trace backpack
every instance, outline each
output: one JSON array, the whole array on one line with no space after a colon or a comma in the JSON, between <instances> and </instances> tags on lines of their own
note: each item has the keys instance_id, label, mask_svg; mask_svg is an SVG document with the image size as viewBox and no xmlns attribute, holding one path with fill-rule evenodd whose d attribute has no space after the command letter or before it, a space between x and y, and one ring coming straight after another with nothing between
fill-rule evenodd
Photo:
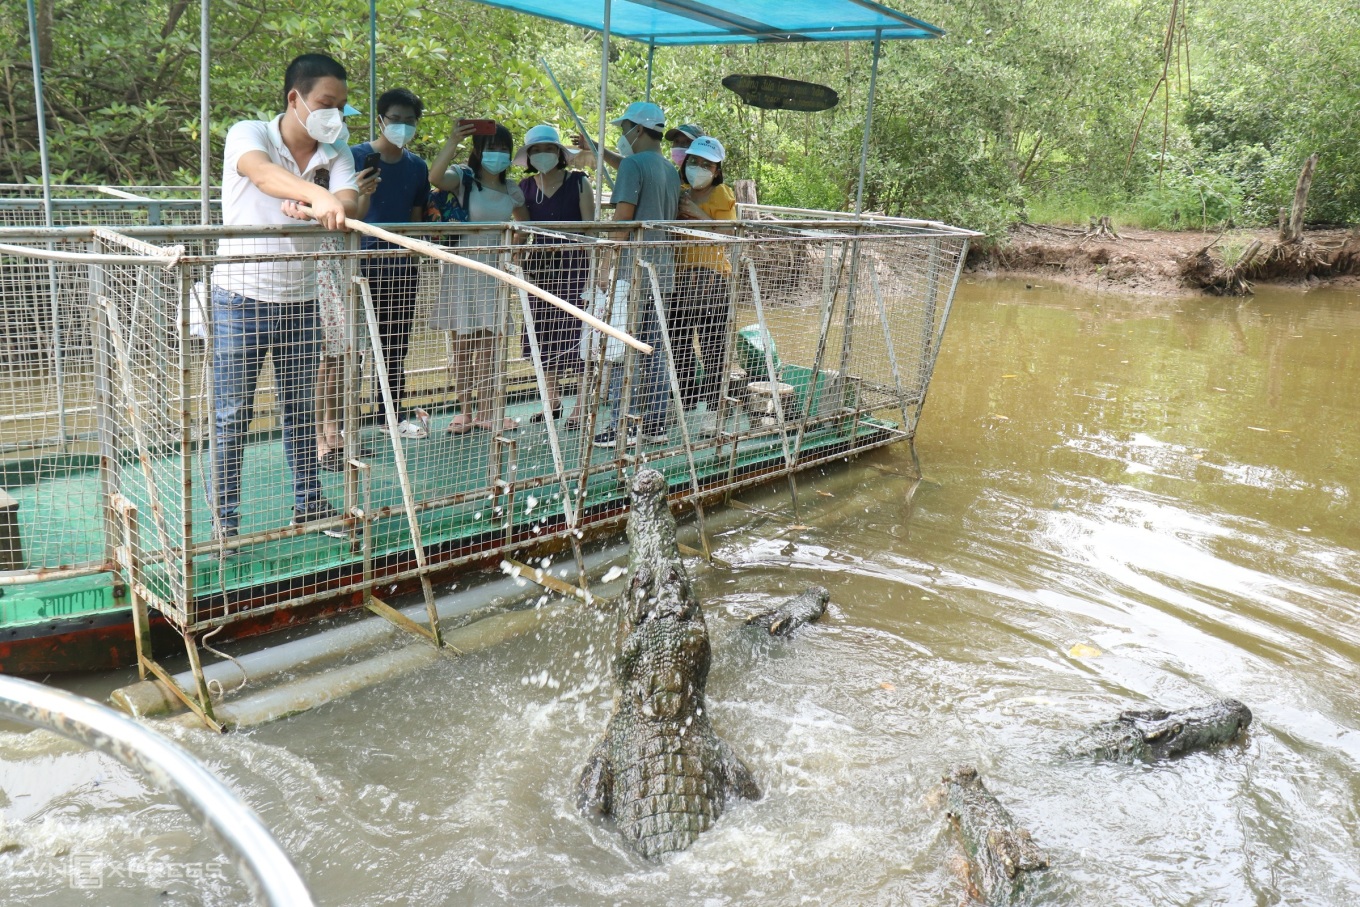
<instances>
[{"instance_id":1,"label":"backpack","mask_svg":"<svg viewBox=\"0 0 1360 907\"><path fill-rule=\"evenodd\" d=\"M469 222L468 204L469 194L474 181L474 175L470 169L462 168L462 187L461 198L443 190L431 189L428 196L426 208L426 222Z\"/></svg>"}]
</instances>

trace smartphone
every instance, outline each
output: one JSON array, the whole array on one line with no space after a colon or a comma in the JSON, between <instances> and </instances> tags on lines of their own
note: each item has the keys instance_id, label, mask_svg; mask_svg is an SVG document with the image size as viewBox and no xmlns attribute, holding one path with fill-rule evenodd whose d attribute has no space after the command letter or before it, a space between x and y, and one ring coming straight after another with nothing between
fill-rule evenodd
<instances>
[{"instance_id":1,"label":"smartphone","mask_svg":"<svg viewBox=\"0 0 1360 907\"><path fill-rule=\"evenodd\" d=\"M470 124L474 127L472 134L475 136L481 136L494 135L496 128L496 122L492 119L461 119L457 122L459 126Z\"/></svg>"},{"instance_id":2,"label":"smartphone","mask_svg":"<svg viewBox=\"0 0 1360 907\"><path fill-rule=\"evenodd\" d=\"M380 153L376 152L370 152L365 157L361 171L376 168L378 167L381 157Z\"/></svg>"}]
</instances>

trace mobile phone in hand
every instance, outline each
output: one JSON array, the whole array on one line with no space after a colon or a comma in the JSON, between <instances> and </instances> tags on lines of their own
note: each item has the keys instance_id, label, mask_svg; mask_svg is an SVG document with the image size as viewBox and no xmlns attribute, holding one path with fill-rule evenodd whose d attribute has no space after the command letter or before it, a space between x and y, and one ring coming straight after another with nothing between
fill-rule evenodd
<instances>
[{"instance_id":1,"label":"mobile phone in hand","mask_svg":"<svg viewBox=\"0 0 1360 907\"><path fill-rule=\"evenodd\" d=\"M494 135L496 130L496 122L492 119L474 118L476 119L460 119L457 124L461 126L469 124L473 126L473 130L472 134L475 136L483 136Z\"/></svg>"},{"instance_id":2,"label":"mobile phone in hand","mask_svg":"<svg viewBox=\"0 0 1360 907\"><path fill-rule=\"evenodd\" d=\"M365 156L362 170L368 170L378 167L381 157L380 153L376 152L370 152Z\"/></svg>"}]
</instances>

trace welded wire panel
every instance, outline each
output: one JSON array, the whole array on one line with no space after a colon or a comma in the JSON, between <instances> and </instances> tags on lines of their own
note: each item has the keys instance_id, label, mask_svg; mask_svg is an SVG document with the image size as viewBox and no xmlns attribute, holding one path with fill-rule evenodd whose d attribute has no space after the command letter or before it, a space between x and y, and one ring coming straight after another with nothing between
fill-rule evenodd
<instances>
[{"instance_id":1,"label":"welded wire panel","mask_svg":"<svg viewBox=\"0 0 1360 907\"><path fill-rule=\"evenodd\" d=\"M913 434L968 234L928 225L783 212L762 220L664 225L423 225L397 230L435 243L433 253L388 246L307 226L259 233L213 228L140 227L99 247L103 255L137 256L144 242L183 245L184 253L173 266L104 258L55 268L64 375L56 382L47 265L6 259L0 269L10 319L2 353L23 366L11 375L6 444L26 449L28 500L83 507L93 528L27 546L26 564L75 563L66 545L78 540L87 562L98 563L123 538L121 525L104 526L110 494L126 496L137 510L136 579L154 604L185 629L196 630L347 591L384 590L423 571L521 556L527 547L554 542L553 571L567 567L571 541L624 517L627 477L644 463L664 471L677 497L694 501ZM446 259L454 254L523 278L653 347L651 356L604 336L530 292ZM51 438L65 456L87 455L54 473Z\"/></svg>"},{"instance_id":2,"label":"welded wire panel","mask_svg":"<svg viewBox=\"0 0 1360 907\"><path fill-rule=\"evenodd\" d=\"M173 200L101 198L68 199L58 198L53 201L53 227L96 225L119 228L165 225L194 225L202 222L201 203L193 200ZM47 225L45 206L40 199L14 199L0 197L0 227L43 227ZM211 223L221 223L220 205L214 202L211 209Z\"/></svg>"},{"instance_id":3,"label":"welded wire panel","mask_svg":"<svg viewBox=\"0 0 1360 907\"><path fill-rule=\"evenodd\" d=\"M133 577L140 594L172 620L182 624L187 621L186 546L186 493L181 401L185 398L181 354L181 274L178 268L155 264L100 262L92 266L96 275L90 301L96 343L97 407L100 417L100 444L105 456L104 477L110 493L120 494L135 506L139 515L134 549L130 553ZM164 250L106 232L98 238L96 252L122 252L130 256ZM107 531L121 533L121 528L111 524Z\"/></svg>"},{"instance_id":4,"label":"welded wire panel","mask_svg":"<svg viewBox=\"0 0 1360 907\"><path fill-rule=\"evenodd\" d=\"M16 241L12 245L32 247L34 255L11 253L0 255L0 487L14 506L13 518L17 524L18 542L5 550L0 569L8 571L68 570L100 564L105 557L102 493L95 476L99 465L91 320L92 271L88 264L43 259L49 243ZM84 252L87 242L56 240L49 246L59 252Z\"/></svg>"}]
</instances>

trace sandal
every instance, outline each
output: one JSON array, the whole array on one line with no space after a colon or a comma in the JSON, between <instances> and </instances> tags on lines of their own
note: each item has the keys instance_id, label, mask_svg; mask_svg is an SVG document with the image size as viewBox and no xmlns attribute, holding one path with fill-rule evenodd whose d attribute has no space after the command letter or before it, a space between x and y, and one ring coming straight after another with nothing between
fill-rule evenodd
<instances>
[{"instance_id":1,"label":"sandal","mask_svg":"<svg viewBox=\"0 0 1360 907\"><path fill-rule=\"evenodd\" d=\"M502 420L500 431L504 433L517 430L520 426L519 422L507 417ZM494 431L494 424L488 419L478 419L471 423L472 427L479 430L490 431Z\"/></svg>"},{"instance_id":2,"label":"sandal","mask_svg":"<svg viewBox=\"0 0 1360 907\"><path fill-rule=\"evenodd\" d=\"M459 435L469 432L476 424L467 414L459 412L451 421L445 430L447 433Z\"/></svg>"},{"instance_id":3,"label":"sandal","mask_svg":"<svg viewBox=\"0 0 1360 907\"><path fill-rule=\"evenodd\" d=\"M527 420L531 423L543 423L545 420L545 411L540 410ZM563 405L559 402L557 406L552 409L552 419L555 421L561 418L563 411Z\"/></svg>"}]
</instances>

